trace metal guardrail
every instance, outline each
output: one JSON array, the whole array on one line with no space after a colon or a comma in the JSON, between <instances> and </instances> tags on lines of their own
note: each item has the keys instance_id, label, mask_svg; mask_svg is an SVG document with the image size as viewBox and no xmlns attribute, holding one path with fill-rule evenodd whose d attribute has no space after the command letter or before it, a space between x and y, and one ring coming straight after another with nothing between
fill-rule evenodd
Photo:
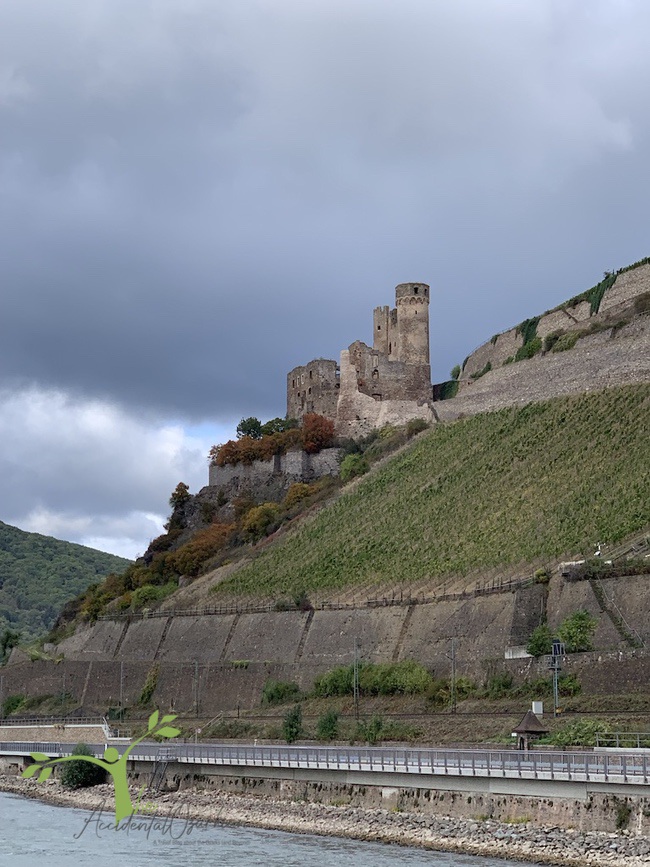
<instances>
[{"instance_id":1,"label":"metal guardrail","mask_svg":"<svg viewBox=\"0 0 650 867\"><path fill-rule=\"evenodd\" d=\"M633 749L650 749L650 733L628 732L612 732L608 733L596 733L596 746L600 748Z\"/></svg>"},{"instance_id":2,"label":"metal guardrail","mask_svg":"<svg viewBox=\"0 0 650 867\"><path fill-rule=\"evenodd\" d=\"M4 718L0 717L0 726L23 727L46 726L62 725L69 726L99 726L103 727L107 725L107 720L103 717L27 717L25 718L13 717Z\"/></svg>"},{"instance_id":3,"label":"metal guardrail","mask_svg":"<svg viewBox=\"0 0 650 867\"><path fill-rule=\"evenodd\" d=\"M140 743L130 755L130 759L149 762L170 761L193 764L267 768L297 768L344 771L396 773L401 774L508 778L517 779L605 782L623 784L649 785L650 759L648 753L568 753L394 748L290 746L278 745L258 746L252 745L184 744L162 747L155 743ZM72 754L74 744L40 743L0 743L0 754L26 756L37 750L53 758ZM96 755L101 756L106 745L90 745ZM127 746L122 746L117 748L122 754Z\"/></svg>"}]
</instances>

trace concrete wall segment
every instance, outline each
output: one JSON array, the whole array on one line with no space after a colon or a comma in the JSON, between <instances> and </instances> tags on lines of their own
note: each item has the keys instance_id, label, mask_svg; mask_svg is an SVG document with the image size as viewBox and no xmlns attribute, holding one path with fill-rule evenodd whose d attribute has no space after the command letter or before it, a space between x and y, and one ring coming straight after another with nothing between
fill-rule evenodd
<instances>
[{"instance_id":1,"label":"concrete wall segment","mask_svg":"<svg viewBox=\"0 0 650 867\"><path fill-rule=\"evenodd\" d=\"M158 656L161 661L182 663L195 659L202 663L217 663L221 658L235 615L217 616L173 617Z\"/></svg>"},{"instance_id":2,"label":"concrete wall segment","mask_svg":"<svg viewBox=\"0 0 650 867\"><path fill-rule=\"evenodd\" d=\"M629 302L640 295L650 291L650 263L618 275L614 284L605 294L602 300L599 312L607 312L624 302Z\"/></svg>"},{"instance_id":3,"label":"concrete wall segment","mask_svg":"<svg viewBox=\"0 0 650 867\"><path fill-rule=\"evenodd\" d=\"M308 616L307 612L289 611L270 614L253 613L240 615L226 652L226 659L231 660L255 660L261 662L278 662L293 663L295 659L304 626Z\"/></svg>"},{"instance_id":4,"label":"concrete wall segment","mask_svg":"<svg viewBox=\"0 0 650 867\"><path fill-rule=\"evenodd\" d=\"M163 617L147 618L130 623L120 649L121 658L134 661L139 660L154 660L167 623L168 618Z\"/></svg>"},{"instance_id":5,"label":"concrete wall segment","mask_svg":"<svg viewBox=\"0 0 650 867\"><path fill-rule=\"evenodd\" d=\"M391 661L407 611L406 606L393 608L322 611L315 612L301 658L306 664L317 663L324 666L324 670L330 667L349 664L353 661L355 652L355 639L360 643L360 658L369 662L387 662Z\"/></svg>"}]
</instances>

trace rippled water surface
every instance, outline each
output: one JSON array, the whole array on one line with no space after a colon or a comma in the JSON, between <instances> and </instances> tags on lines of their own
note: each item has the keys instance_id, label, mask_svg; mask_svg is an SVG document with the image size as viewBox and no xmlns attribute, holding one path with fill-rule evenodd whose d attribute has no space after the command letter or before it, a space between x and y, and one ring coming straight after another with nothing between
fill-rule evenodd
<instances>
[{"instance_id":1,"label":"rippled water surface","mask_svg":"<svg viewBox=\"0 0 650 867\"><path fill-rule=\"evenodd\" d=\"M89 812L53 806L0 792L0 864L12 867L61 867L71 865L98 867L115 867L119 865L177 867L223 867L331 867L335 865L358 867L477 867L520 867L522 863L367 843L334 838L225 826L189 827L180 819L170 827L153 827L147 836L147 828L133 829L129 833L99 828ZM105 814L103 818L107 824L112 816Z\"/></svg>"}]
</instances>

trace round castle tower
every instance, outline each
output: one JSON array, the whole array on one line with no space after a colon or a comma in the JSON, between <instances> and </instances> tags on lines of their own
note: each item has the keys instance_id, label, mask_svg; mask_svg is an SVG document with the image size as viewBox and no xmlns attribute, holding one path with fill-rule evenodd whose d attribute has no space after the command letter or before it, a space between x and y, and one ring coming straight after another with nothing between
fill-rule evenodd
<instances>
[{"instance_id":1,"label":"round castle tower","mask_svg":"<svg viewBox=\"0 0 650 867\"><path fill-rule=\"evenodd\" d=\"M397 360L413 365L430 365L429 347L429 285L422 283L403 283L396 286L397 332Z\"/></svg>"}]
</instances>

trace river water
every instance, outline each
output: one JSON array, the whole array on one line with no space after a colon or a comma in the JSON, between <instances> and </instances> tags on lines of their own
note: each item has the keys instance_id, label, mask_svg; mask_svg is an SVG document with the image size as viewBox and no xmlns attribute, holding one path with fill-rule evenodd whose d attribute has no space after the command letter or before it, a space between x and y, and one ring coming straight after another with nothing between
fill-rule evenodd
<instances>
[{"instance_id":1,"label":"river water","mask_svg":"<svg viewBox=\"0 0 650 867\"><path fill-rule=\"evenodd\" d=\"M244 867L331 867L341 865L353 867L523 867L520 862L436 852L334 838L218 825L196 826L177 820L175 826L163 825L153 826L147 821L125 833L101 826L96 815L86 811L54 806L0 792L0 864L9 867L86 867L148 867L152 864L161 867ZM109 814L103 818L108 826Z\"/></svg>"}]
</instances>

